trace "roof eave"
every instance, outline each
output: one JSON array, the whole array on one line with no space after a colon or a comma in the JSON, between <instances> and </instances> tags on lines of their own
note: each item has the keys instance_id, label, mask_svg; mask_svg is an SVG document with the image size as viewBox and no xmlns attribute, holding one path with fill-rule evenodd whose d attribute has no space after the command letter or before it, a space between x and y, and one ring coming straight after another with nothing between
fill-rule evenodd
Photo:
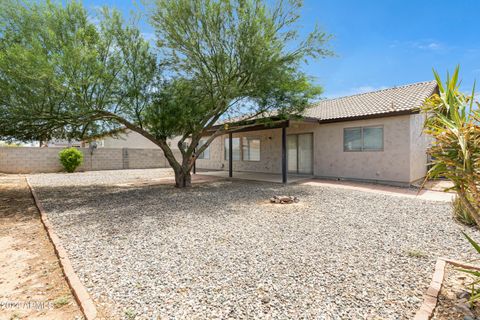
<instances>
[{"instance_id":1,"label":"roof eave","mask_svg":"<svg viewBox=\"0 0 480 320\"><path fill-rule=\"evenodd\" d=\"M389 117L404 115L418 114L420 111L419 107L415 109L388 112L373 114L339 118L325 119L317 119L317 122L322 124L327 123L344 122L362 120Z\"/></svg>"}]
</instances>

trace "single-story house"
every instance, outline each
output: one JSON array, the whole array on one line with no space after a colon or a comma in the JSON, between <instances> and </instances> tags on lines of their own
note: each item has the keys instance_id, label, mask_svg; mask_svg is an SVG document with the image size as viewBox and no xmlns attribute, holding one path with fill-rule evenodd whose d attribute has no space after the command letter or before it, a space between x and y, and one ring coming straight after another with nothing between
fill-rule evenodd
<instances>
[{"instance_id":1,"label":"single-story house","mask_svg":"<svg viewBox=\"0 0 480 320\"><path fill-rule=\"evenodd\" d=\"M301 120L280 121L264 125L258 125L216 138L196 162L196 168L215 170L228 170L231 177L237 171L281 174L285 183L289 174L308 175L321 178L357 180L400 185L409 185L425 177L428 161L426 151L429 145L429 137L423 134L424 114L420 114L420 107L425 99L439 91L435 81L417 83L349 96L321 101L307 108Z\"/></svg>"},{"instance_id":2,"label":"single-story house","mask_svg":"<svg viewBox=\"0 0 480 320\"><path fill-rule=\"evenodd\" d=\"M435 81L417 83L327 100L322 100L308 108L301 120L280 121L248 128L229 134L216 138L196 162L196 169L223 170L234 176L234 172L272 173L281 175L285 182L289 174L306 175L321 178L355 180L402 185L409 185L423 178L426 173L428 160L426 151L429 144L429 137L422 133L424 118L419 109L425 99L439 91ZM156 145L141 135L128 130L117 137L107 137L97 142L98 147L115 148L158 149ZM173 138L169 143L173 151L178 151L177 144L178 138Z\"/></svg>"}]
</instances>

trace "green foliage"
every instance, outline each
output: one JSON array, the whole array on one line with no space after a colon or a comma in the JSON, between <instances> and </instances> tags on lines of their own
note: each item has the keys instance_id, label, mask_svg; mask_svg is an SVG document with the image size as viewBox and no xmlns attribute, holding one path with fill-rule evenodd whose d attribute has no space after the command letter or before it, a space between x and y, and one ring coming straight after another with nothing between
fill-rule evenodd
<instances>
[{"instance_id":1,"label":"green foliage","mask_svg":"<svg viewBox=\"0 0 480 320\"><path fill-rule=\"evenodd\" d=\"M469 288L470 294L470 298L469 300L471 304L480 301L480 288L479 290L478 286L480 283L480 271L476 270L466 269L460 269L458 270L471 275L476 279L474 281L467 285L468 290ZM474 240L469 236L466 233L462 232L465 237L475 250L478 253L480 253L480 245Z\"/></svg>"},{"instance_id":2,"label":"green foliage","mask_svg":"<svg viewBox=\"0 0 480 320\"><path fill-rule=\"evenodd\" d=\"M416 249L412 249L412 250L407 251L408 256L409 256L413 258L423 258L427 257L427 255L426 253Z\"/></svg>"},{"instance_id":3,"label":"green foliage","mask_svg":"<svg viewBox=\"0 0 480 320\"><path fill-rule=\"evenodd\" d=\"M67 1L65 6L58 2L4 0L0 2L0 93L0 138L7 140L39 140L44 141L52 138L81 139L90 135L108 131L118 127L118 123L104 116L103 112L110 111L127 118L141 111L150 100L146 88L150 86L157 69L156 58L150 51L149 43L143 39L135 25L124 26L119 12L104 9L100 12L98 25L94 24L81 4L74 1Z\"/></svg>"},{"instance_id":4,"label":"green foliage","mask_svg":"<svg viewBox=\"0 0 480 320\"><path fill-rule=\"evenodd\" d=\"M137 315L135 311L130 309L127 309L125 312L125 317L130 320L131 320L135 319Z\"/></svg>"},{"instance_id":5,"label":"green foliage","mask_svg":"<svg viewBox=\"0 0 480 320\"><path fill-rule=\"evenodd\" d=\"M74 172L76 168L82 164L83 160L83 154L78 149L71 147L73 148L66 148L59 152L59 158L61 163L65 170L66 171L70 173Z\"/></svg>"},{"instance_id":6,"label":"green foliage","mask_svg":"<svg viewBox=\"0 0 480 320\"><path fill-rule=\"evenodd\" d=\"M326 57L333 54L324 47L330 36L316 28L304 40L299 37L297 21L302 4L300 0L281 1L273 7L261 0L156 0L150 19L155 29L159 54L153 51L137 27L137 19L126 25L118 12L104 7L95 24L81 3L76 1L52 2L1 0L0 5L0 119L0 139L26 141L56 138L83 140L108 134L126 128L141 134L162 148L177 177L187 179L197 155L202 153L215 138L227 132L227 127L218 128L200 148L196 148L202 135L221 119L249 113L250 117L270 115L283 119L299 114L313 98L317 98L322 91L301 69L302 64L310 59ZM179 146L183 160L176 160L167 142L172 136L180 136Z\"/></svg>"},{"instance_id":7,"label":"green foliage","mask_svg":"<svg viewBox=\"0 0 480 320\"><path fill-rule=\"evenodd\" d=\"M174 134L182 137L178 144L183 156L182 170L190 170L193 160L192 155L204 130L210 128L220 119L226 119L248 114L251 118L268 115L284 118L301 113L310 101L322 92L321 88L312 84L310 79L300 68L301 63L311 58L325 57L333 54L323 47L330 37L317 28L304 39L299 38L297 22L302 1L282 1L273 6L267 5L265 1L257 0L248 1L232 0L157 0L151 18L165 65L174 77L173 88L161 92L147 111L147 123L154 135L164 138ZM226 132L226 128L220 128L195 152L200 155L214 138ZM184 147L188 137L190 142Z\"/></svg>"},{"instance_id":8,"label":"green foliage","mask_svg":"<svg viewBox=\"0 0 480 320\"><path fill-rule=\"evenodd\" d=\"M451 78L449 77L444 85L436 72L434 72L439 88L439 94L434 95L424 103L423 109L428 117L425 123L425 132L435 138L429 152L432 158L432 166L427 175L426 179L444 177L454 182L453 188L456 192L464 210L480 225L480 121L480 115L478 109L478 104L475 100L474 89L469 97L459 91L458 66Z\"/></svg>"},{"instance_id":9,"label":"green foliage","mask_svg":"<svg viewBox=\"0 0 480 320\"><path fill-rule=\"evenodd\" d=\"M466 225L470 225L471 226L476 224L475 220L473 218L463 204L461 200L456 196L452 203L453 214L455 219L460 222Z\"/></svg>"},{"instance_id":10,"label":"green foliage","mask_svg":"<svg viewBox=\"0 0 480 320\"><path fill-rule=\"evenodd\" d=\"M11 143L0 141L0 147L20 147L20 144L18 143Z\"/></svg>"},{"instance_id":11,"label":"green foliage","mask_svg":"<svg viewBox=\"0 0 480 320\"><path fill-rule=\"evenodd\" d=\"M68 296L62 296L62 297L55 299L53 303L55 308L60 308L68 304L70 300Z\"/></svg>"},{"instance_id":12,"label":"green foliage","mask_svg":"<svg viewBox=\"0 0 480 320\"><path fill-rule=\"evenodd\" d=\"M199 110L188 110L187 123L182 124L182 134L203 130L204 126L214 124L221 116L236 116L246 113L255 115L266 114L271 111L280 114L300 113L312 98L316 97L323 91L320 87L312 85L307 75L300 71L300 63L310 58L324 57L333 54L323 47L329 36L316 29L305 39L299 39L296 23L299 17L298 12L302 5L301 1L280 2L274 7L269 7L264 1L208 0L158 0L151 19L156 30L158 43L166 64L174 74L188 79L189 90L198 102Z\"/></svg>"}]
</instances>

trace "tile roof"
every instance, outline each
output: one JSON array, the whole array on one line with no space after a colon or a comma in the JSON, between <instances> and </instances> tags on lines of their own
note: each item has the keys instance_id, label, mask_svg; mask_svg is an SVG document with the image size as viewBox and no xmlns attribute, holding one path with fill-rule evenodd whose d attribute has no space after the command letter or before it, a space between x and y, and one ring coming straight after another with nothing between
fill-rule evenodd
<instances>
[{"instance_id":1,"label":"tile roof","mask_svg":"<svg viewBox=\"0 0 480 320\"><path fill-rule=\"evenodd\" d=\"M430 81L426 82L422 82L406 85L365 93L344 97L319 101L305 110L304 115L306 117L316 118L320 120L328 120L341 119L384 114L406 111L413 111L422 105L424 100L433 94L437 89L437 85L435 81Z\"/></svg>"}]
</instances>

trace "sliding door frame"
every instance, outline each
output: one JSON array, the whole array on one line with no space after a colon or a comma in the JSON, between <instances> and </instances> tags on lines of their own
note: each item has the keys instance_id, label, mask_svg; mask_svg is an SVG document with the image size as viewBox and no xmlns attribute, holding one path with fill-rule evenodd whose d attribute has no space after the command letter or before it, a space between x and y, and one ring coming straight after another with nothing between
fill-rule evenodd
<instances>
[{"instance_id":1,"label":"sliding door frame","mask_svg":"<svg viewBox=\"0 0 480 320\"><path fill-rule=\"evenodd\" d=\"M314 137L313 132L307 132L303 133L296 133L288 134L287 137L290 136L295 136L296 144L296 158L297 156L296 163L296 170L295 172L291 171L288 171L289 174L308 175L312 175L314 172ZM306 173L300 173L299 170L299 136L302 135L310 135L311 137L311 167L310 172ZM287 153L288 155L288 151L287 149ZM288 163L287 166L288 168Z\"/></svg>"}]
</instances>

